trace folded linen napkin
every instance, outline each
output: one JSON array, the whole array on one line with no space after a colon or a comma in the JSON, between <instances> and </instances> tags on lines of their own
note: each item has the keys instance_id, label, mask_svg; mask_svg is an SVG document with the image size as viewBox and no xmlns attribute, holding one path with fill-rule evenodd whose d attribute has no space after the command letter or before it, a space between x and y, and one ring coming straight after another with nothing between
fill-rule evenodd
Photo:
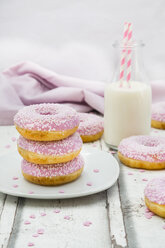
<instances>
[{"instance_id":1,"label":"folded linen napkin","mask_svg":"<svg viewBox=\"0 0 165 248\"><path fill-rule=\"evenodd\" d=\"M82 79L64 76L51 71L31 62L24 62L14 66L3 72L0 76L0 125L4 125L13 124L13 117L17 111L21 108L26 105L41 103L45 102L48 103L61 103L68 104L73 107L80 112L88 112L93 109L103 114L104 108L104 88L105 84L104 82L85 80Z\"/></svg>"}]
</instances>

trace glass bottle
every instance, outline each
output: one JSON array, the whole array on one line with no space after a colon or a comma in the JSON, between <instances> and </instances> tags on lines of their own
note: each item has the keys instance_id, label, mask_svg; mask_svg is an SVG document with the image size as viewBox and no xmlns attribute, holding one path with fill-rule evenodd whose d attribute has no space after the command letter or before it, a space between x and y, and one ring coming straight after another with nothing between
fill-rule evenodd
<instances>
[{"instance_id":1,"label":"glass bottle","mask_svg":"<svg viewBox=\"0 0 165 248\"><path fill-rule=\"evenodd\" d=\"M113 78L112 82L106 85L104 97L105 98L104 117L104 137L105 141L111 148L116 149L122 139L134 135L146 135L150 133L151 119L151 106L152 96L150 84L148 82L144 69L141 53L142 47L145 45L141 42L133 42L123 46L122 44L116 43L113 45L116 52L117 63L115 72ZM124 72L123 78L119 79L121 68L121 57L123 54L124 50L126 55L125 57ZM128 74L127 62L129 62L125 60L131 55L131 71L131 76L130 80L127 80Z\"/></svg>"}]
</instances>

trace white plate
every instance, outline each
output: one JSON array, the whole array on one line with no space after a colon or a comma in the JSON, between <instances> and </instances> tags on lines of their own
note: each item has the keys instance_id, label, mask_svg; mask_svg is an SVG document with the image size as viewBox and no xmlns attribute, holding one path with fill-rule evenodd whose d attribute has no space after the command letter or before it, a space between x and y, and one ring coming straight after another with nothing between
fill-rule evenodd
<instances>
[{"instance_id":1,"label":"white plate","mask_svg":"<svg viewBox=\"0 0 165 248\"><path fill-rule=\"evenodd\" d=\"M22 176L20 166L21 158L17 151L0 157L0 191L7 194L22 197L44 199L57 199L79 197L89 195L105 190L112 186L116 181L119 175L119 167L118 163L114 157L110 153L93 148L83 148L81 153L84 158L85 162L84 170L80 178L73 182L64 185L58 186L41 186L33 184L25 180ZM97 169L100 171L98 173L94 172L93 169ZM13 177L18 177L18 180L13 180ZM92 185L88 187L87 183L91 183ZM19 185L15 189L14 185ZM58 192L60 191L65 191L62 193ZM34 192L31 194L28 192Z\"/></svg>"}]
</instances>

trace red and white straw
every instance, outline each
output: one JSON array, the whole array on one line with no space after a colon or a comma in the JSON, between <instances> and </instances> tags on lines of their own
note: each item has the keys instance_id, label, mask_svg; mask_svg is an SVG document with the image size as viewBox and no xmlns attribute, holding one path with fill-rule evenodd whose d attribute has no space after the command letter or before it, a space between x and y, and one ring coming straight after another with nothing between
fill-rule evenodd
<instances>
[{"instance_id":1,"label":"red and white straw","mask_svg":"<svg viewBox=\"0 0 165 248\"><path fill-rule=\"evenodd\" d=\"M129 84L129 82L131 78L131 68L132 58L131 60L132 54L131 55L132 51L131 46L129 49L127 48L128 44L131 44L132 40L132 24L126 22L124 25L123 40L122 45L123 43L123 49L121 54L120 69L120 73L119 77L120 81L120 87L124 86L123 85L124 77L125 69L126 71L126 80ZM127 59L127 64L126 62Z\"/></svg>"},{"instance_id":2,"label":"red and white straw","mask_svg":"<svg viewBox=\"0 0 165 248\"><path fill-rule=\"evenodd\" d=\"M123 39L123 43L124 49L123 49L121 54L120 69L120 73L119 77L120 81L120 86L122 86L122 82L124 78L125 63L126 59L126 51L125 47L127 43L128 35L129 27L129 23L126 22L124 25Z\"/></svg>"},{"instance_id":3,"label":"red and white straw","mask_svg":"<svg viewBox=\"0 0 165 248\"><path fill-rule=\"evenodd\" d=\"M127 52L127 68L126 72L127 70L126 75L127 73L126 78L126 80L129 84L131 77L131 72L132 56L132 51L131 47L132 39L132 24L130 23L128 35L128 43L130 46Z\"/></svg>"}]
</instances>

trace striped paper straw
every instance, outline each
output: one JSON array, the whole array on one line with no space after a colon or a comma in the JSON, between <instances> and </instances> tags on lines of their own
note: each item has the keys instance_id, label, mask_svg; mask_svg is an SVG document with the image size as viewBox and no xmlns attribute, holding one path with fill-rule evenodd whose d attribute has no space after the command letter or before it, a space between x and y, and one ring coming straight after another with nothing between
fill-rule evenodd
<instances>
[{"instance_id":1,"label":"striped paper straw","mask_svg":"<svg viewBox=\"0 0 165 248\"><path fill-rule=\"evenodd\" d=\"M127 73L126 80L129 84L131 77L131 72L132 56L132 51L131 47L132 39L132 24L130 23L128 35L128 44L130 44L130 47L127 52ZM129 86L130 88L130 83Z\"/></svg>"},{"instance_id":2,"label":"striped paper straw","mask_svg":"<svg viewBox=\"0 0 165 248\"><path fill-rule=\"evenodd\" d=\"M122 51L121 55L120 70L119 78L120 82L120 87L122 87L122 82L124 78L125 63L126 59L126 50L125 46L126 46L128 40L129 24L130 23L125 22L124 26L123 39L123 43L124 49Z\"/></svg>"}]
</instances>

